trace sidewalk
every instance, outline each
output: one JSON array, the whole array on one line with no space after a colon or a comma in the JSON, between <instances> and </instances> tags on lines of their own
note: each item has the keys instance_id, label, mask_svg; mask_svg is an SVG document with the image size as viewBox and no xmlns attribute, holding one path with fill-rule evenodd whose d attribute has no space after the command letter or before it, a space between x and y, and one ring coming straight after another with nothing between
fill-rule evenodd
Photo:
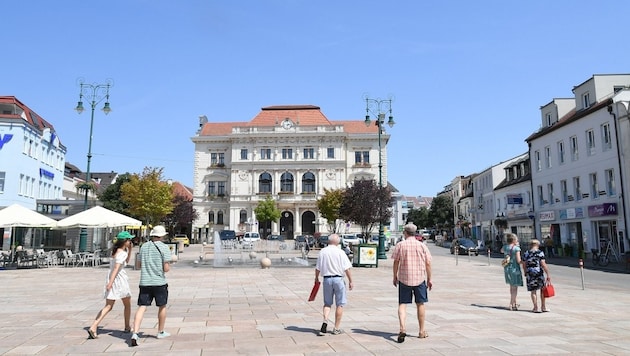
<instances>
[{"instance_id":1,"label":"sidewalk","mask_svg":"<svg viewBox=\"0 0 630 356\"><path fill-rule=\"evenodd\" d=\"M156 339L157 307L148 308L143 322L139 346L131 348L128 343L129 334L123 334L122 305L118 302L102 324L96 340L88 340L86 329L103 305L102 291L107 272L106 267L52 268L0 271L1 290L0 307L0 355L139 355L148 354L171 355L307 355L324 354L357 355L513 355L583 354L630 355L630 323L627 313L630 302L630 274L614 274L618 282L612 288L597 283L606 271L587 270L589 285L583 291L573 278L554 277L557 296L548 301L549 313L531 314L531 302L525 288L519 288L519 301L522 310L515 312L506 310L510 295L498 259L492 259L489 266L487 256L462 256L456 266L452 255L429 243L434 256L433 288L427 306L427 330L430 337L423 340L410 336L418 333L414 307L408 308L407 329L409 336L401 345L395 341L398 332L397 305L397 290L392 284L392 259L380 260L378 268L353 268L355 290L350 291L342 325L345 333L341 335L316 336L321 320L321 290L315 302L306 302L315 276L312 268L230 268L194 267L193 261L199 254L195 246L188 247L168 274L170 294L166 329L173 335L165 339ZM127 268L135 300L140 271ZM555 270L570 268L558 265Z\"/></svg>"}]
</instances>

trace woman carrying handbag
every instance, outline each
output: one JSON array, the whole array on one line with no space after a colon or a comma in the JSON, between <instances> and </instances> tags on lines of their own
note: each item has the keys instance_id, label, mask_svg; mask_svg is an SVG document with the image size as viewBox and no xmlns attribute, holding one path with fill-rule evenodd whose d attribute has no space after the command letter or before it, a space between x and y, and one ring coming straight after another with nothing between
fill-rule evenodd
<instances>
[{"instance_id":1,"label":"woman carrying handbag","mask_svg":"<svg viewBox=\"0 0 630 356\"><path fill-rule=\"evenodd\" d=\"M545 254L540 248L540 242L534 238L529 245L529 250L525 252L523 262L523 267L525 271L526 277L527 290L530 291L533 305L532 312L537 313L550 311L545 306L546 297L543 291L544 286L550 283L550 276L548 267L545 261ZM541 310L538 309L537 291L540 291L540 298Z\"/></svg>"}]
</instances>

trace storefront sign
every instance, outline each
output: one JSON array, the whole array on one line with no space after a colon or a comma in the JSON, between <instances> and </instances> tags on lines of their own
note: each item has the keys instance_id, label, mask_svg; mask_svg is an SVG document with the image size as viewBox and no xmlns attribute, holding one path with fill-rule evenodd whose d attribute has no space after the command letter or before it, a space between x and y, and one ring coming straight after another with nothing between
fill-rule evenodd
<instances>
[{"instance_id":1,"label":"storefront sign","mask_svg":"<svg viewBox=\"0 0 630 356\"><path fill-rule=\"evenodd\" d=\"M551 221L555 220L555 212L553 211L546 211L548 212L543 212L539 213L539 221Z\"/></svg>"},{"instance_id":2,"label":"storefront sign","mask_svg":"<svg viewBox=\"0 0 630 356\"><path fill-rule=\"evenodd\" d=\"M507 204L512 204L517 205L515 204L522 205L523 203L523 199L521 195L522 194L507 194Z\"/></svg>"},{"instance_id":3,"label":"storefront sign","mask_svg":"<svg viewBox=\"0 0 630 356\"><path fill-rule=\"evenodd\" d=\"M40 168L40 177L44 176L45 177L52 179L54 179L54 173L48 171L42 168Z\"/></svg>"},{"instance_id":4,"label":"storefront sign","mask_svg":"<svg viewBox=\"0 0 630 356\"><path fill-rule=\"evenodd\" d=\"M588 209L588 213L589 217L607 216L612 215L616 215L618 214L617 207L617 203L604 203L604 204L589 206Z\"/></svg>"},{"instance_id":5,"label":"storefront sign","mask_svg":"<svg viewBox=\"0 0 630 356\"><path fill-rule=\"evenodd\" d=\"M12 139L13 135L14 134L3 134L5 135L0 134L0 149L2 149L5 143L7 143Z\"/></svg>"},{"instance_id":6,"label":"storefront sign","mask_svg":"<svg viewBox=\"0 0 630 356\"><path fill-rule=\"evenodd\" d=\"M572 208L564 210L560 210L560 220L575 219L584 217L584 212L582 207L577 207L579 208Z\"/></svg>"}]
</instances>

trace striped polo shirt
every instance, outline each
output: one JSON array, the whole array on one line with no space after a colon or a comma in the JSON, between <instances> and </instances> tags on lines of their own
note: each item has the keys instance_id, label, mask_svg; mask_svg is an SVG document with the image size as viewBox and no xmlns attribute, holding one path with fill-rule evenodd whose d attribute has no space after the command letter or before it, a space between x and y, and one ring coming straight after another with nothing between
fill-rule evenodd
<instances>
[{"instance_id":1,"label":"striped polo shirt","mask_svg":"<svg viewBox=\"0 0 630 356\"><path fill-rule=\"evenodd\" d=\"M140 286L161 286L167 284L163 267L163 262L171 262L171 253L169 247L161 241L148 241L141 246L139 252L141 261Z\"/></svg>"}]
</instances>

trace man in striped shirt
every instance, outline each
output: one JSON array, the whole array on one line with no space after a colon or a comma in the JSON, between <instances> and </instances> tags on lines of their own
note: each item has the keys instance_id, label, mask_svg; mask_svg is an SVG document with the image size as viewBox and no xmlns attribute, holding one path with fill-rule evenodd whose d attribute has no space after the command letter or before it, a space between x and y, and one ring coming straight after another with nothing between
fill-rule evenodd
<instances>
[{"instance_id":1,"label":"man in striped shirt","mask_svg":"<svg viewBox=\"0 0 630 356\"><path fill-rule=\"evenodd\" d=\"M134 328L132 331L131 346L137 346L139 339L138 333L146 308L151 305L154 299L157 307L158 305L158 331L157 338L160 339L171 335L164 330L166 318L166 308L168 301L168 285L164 274L170 270L171 253L169 247L160 240L168 234L163 226L159 225L153 228L150 233L151 240L142 245L139 252L139 256L141 263L140 284L139 288L138 303L139 307L135 315L134 322Z\"/></svg>"},{"instance_id":2,"label":"man in striped shirt","mask_svg":"<svg viewBox=\"0 0 630 356\"><path fill-rule=\"evenodd\" d=\"M419 326L419 338L425 338L429 336L424 327L425 311L424 303L428 302L428 290L432 289L431 274L431 256L430 252L424 243L416 240L415 235L417 228L414 224L410 223L403 227L404 240L396 244L392 256L393 262L393 285L398 287L399 297L398 317L399 317L400 330L397 341L400 343L404 342L406 335L406 304L411 304L413 295L417 308L417 314Z\"/></svg>"}]
</instances>

